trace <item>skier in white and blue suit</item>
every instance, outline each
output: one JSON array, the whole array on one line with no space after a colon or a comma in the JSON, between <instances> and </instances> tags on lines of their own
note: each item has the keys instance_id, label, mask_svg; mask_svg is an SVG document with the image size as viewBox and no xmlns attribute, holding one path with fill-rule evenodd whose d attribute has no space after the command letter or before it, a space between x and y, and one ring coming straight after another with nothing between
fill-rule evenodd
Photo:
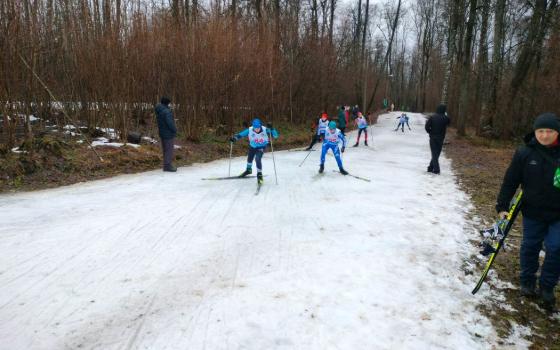
<instances>
[{"instance_id":1,"label":"skier in white and blue suit","mask_svg":"<svg viewBox=\"0 0 560 350\"><path fill-rule=\"evenodd\" d=\"M399 123L395 131L399 131L397 130L402 127L402 132L404 132L404 125L406 124L409 130L411 130L410 126L409 125L409 118L405 113L401 113L403 114L395 119L399 119Z\"/></svg>"},{"instance_id":2,"label":"skier in white and blue suit","mask_svg":"<svg viewBox=\"0 0 560 350\"><path fill-rule=\"evenodd\" d=\"M341 159L340 154L339 143L342 142L342 152L344 152L346 144L346 139L340 130L336 128L336 122L332 121L328 123L328 129L325 134L324 139L322 146L321 160L319 172L321 174L324 170L324 166L326 154L330 148L334 155L340 171L343 175L347 175L349 173L344 170Z\"/></svg>"},{"instance_id":3,"label":"skier in white and blue suit","mask_svg":"<svg viewBox=\"0 0 560 350\"><path fill-rule=\"evenodd\" d=\"M263 179L262 170L262 164L261 160L264 153L264 150L269 143L269 135L275 138L278 138L278 133L275 128L273 130L271 123L267 124L267 127L263 127L260 119L257 118L252 121L252 126L240 132L232 137L229 141L234 142L242 138L248 137L249 141L249 147L247 161L247 167L245 171L238 176L244 177L252 173L252 164L254 159L256 160L257 170L257 180L262 183Z\"/></svg>"}]
</instances>

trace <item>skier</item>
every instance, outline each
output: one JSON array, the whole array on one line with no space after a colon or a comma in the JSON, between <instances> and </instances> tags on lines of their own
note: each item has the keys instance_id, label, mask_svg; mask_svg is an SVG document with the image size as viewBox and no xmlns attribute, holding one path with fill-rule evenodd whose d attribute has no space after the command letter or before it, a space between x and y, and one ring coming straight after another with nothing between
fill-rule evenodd
<instances>
[{"instance_id":1,"label":"skier","mask_svg":"<svg viewBox=\"0 0 560 350\"><path fill-rule=\"evenodd\" d=\"M516 152L506 172L497 200L496 209L501 219L506 218L508 205L520 184L523 190L523 200L521 208L523 216L523 237L520 249L520 273L521 295L528 297L536 297L536 274L539 268L539 254L544 243L546 252L539 279L539 295L545 308L550 311L554 311L556 301L554 291L560 276L560 146L559 141L560 121L554 113L544 113L537 117L533 126L534 132L525 136L525 146L520 147Z\"/></svg>"},{"instance_id":2,"label":"skier","mask_svg":"<svg viewBox=\"0 0 560 350\"><path fill-rule=\"evenodd\" d=\"M343 167L342 161L340 155L340 151L343 153L345 150L346 143L346 139L340 130L336 128L336 122L332 121L328 124L328 130L325 134L325 138L322 147L322 153L321 153L319 173L323 173L326 154L330 148L334 155L339 168L340 173L344 175L348 175L348 173ZM342 150L339 149L339 142L342 142Z\"/></svg>"},{"instance_id":3,"label":"skier","mask_svg":"<svg viewBox=\"0 0 560 350\"><path fill-rule=\"evenodd\" d=\"M425 127L426 132L429 134L430 140L429 142L431 151L431 161L426 171L436 174L440 174L439 159L442 149L447 127L450 123L450 119L447 115L446 110L446 105L439 105L436 110L436 114L432 115L426 122Z\"/></svg>"},{"instance_id":4,"label":"skier","mask_svg":"<svg viewBox=\"0 0 560 350\"><path fill-rule=\"evenodd\" d=\"M316 132L313 136L311 143L305 150L310 151L315 144L316 143L320 140L322 141L324 138L329 122L328 118L328 114L323 112L317 123L316 128Z\"/></svg>"},{"instance_id":5,"label":"skier","mask_svg":"<svg viewBox=\"0 0 560 350\"><path fill-rule=\"evenodd\" d=\"M367 131L368 123L366 119L361 112L358 112L358 116L355 122L358 128L358 134L356 144L352 147L357 147L359 144L360 137L362 133L362 131L365 135L365 143L364 141L365 146L368 146L368 141L367 143L368 137L368 133Z\"/></svg>"},{"instance_id":6,"label":"skier","mask_svg":"<svg viewBox=\"0 0 560 350\"><path fill-rule=\"evenodd\" d=\"M230 138L230 142L235 142L241 138L248 137L249 141L249 147L247 161L247 166L245 171L238 176L240 177L244 177L252 173L252 167L253 159L256 159L257 171L257 181L261 184L263 183L262 166L261 160L264 153L264 150L269 143L269 137L278 138L278 133L269 122L266 127L263 127L260 119L257 118L252 121L252 126L242 131Z\"/></svg>"},{"instance_id":7,"label":"skier","mask_svg":"<svg viewBox=\"0 0 560 350\"><path fill-rule=\"evenodd\" d=\"M398 131L399 128L401 128L403 133L404 133L404 127L405 123L407 125L409 130L411 130L410 126L409 125L409 117L404 113L402 113L400 117L395 118L399 120L399 123L397 127L394 131Z\"/></svg>"}]
</instances>

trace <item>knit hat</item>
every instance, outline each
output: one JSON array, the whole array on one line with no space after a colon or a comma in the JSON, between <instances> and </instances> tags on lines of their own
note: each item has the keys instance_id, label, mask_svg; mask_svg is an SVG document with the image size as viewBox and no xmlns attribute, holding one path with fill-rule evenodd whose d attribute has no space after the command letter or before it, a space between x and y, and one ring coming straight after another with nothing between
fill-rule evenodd
<instances>
[{"instance_id":1,"label":"knit hat","mask_svg":"<svg viewBox=\"0 0 560 350\"><path fill-rule=\"evenodd\" d=\"M446 110L446 105L442 104L440 104L436 109L436 113L441 114L445 114Z\"/></svg>"},{"instance_id":2,"label":"knit hat","mask_svg":"<svg viewBox=\"0 0 560 350\"><path fill-rule=\"evenodd\" d=\"M161 97L160 103L167 106L168 105L169 105L171 101L168 97L162 96L164 97Z\"/></svg>"},{"instance_id":3,"label":"knit hat","mask_svg":"<svg viewBox=\"0 0 560 350\"><path fill-rule=\"evenodd\" d=\"M336 122L334 121L330 121L328 125L329 129L336 129Z\"/></svg>"},{"instance_id":4,"label":"knit hat","mask_svg":"<svg viewBox=\"0 0 560 350\"><path fill-rule=\"evenodd\" d=\"M324 119L328 119L328 114L326 113L322 113L321 118Z\"/></svg>"},{"instance_id":5,"label":"knit hat","mask_svg":"<svg viewBox=\"0 0 560 350\"><path fill-rule=\"evenodd\" d=\"M551 112L546 112L544 113L539 115L536 119L533 126L534 130L541 129L551 129L560 132L560 121L557 116L557 115Z\"/></svg>"},{"instance_id":6,"label":"knit hat","mask_svg":"<svg viewBox=\"0 0 560 350\"><path fill-rule=\"evenodd\" d=\"M253 128L260 128L262 125L261 121L259 120L261 119L255 118L252 123Z\"/></svg>"}]
</instances>

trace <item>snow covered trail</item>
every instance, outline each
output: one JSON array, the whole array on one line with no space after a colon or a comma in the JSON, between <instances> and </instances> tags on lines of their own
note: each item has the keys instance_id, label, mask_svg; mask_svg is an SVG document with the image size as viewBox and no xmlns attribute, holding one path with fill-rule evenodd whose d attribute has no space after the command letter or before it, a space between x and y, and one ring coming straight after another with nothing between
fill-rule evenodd
<instances>
[{"instance_id":1,"label":"snow covered trail","mask_svg":"<svg viewBox=\"0 0 560 350\"><path fill-rule=\"evenodd\" d=\"M175 174L154 171L43 191L0 196L0 349L431 349L489 349L498 339L488 320L474 308L486 291L474 297L469 294L478 276L464 276L462 264L475 249L467 242L473 233L464 216L470 204L455 184L448 159L442 156L442 176L425 173L430 156L423 115L410 113L412 131L394 132L397 112L380 116L369 147L352 148L357 134L352 133L343 159L349 173L370 178L370 183L332 172L337 167L333 156L327 157L325 174L317 176L320 152L313 152L302 167L298 167L306 152L275 152L279 183L275 186L271 154L267 153L264 159L265 185L255 197L256 180L204 181L200 178L227 175L228 159L182 168ZM244 169L245 157L233 159L232 172L236 174Z\"/></svg>"}]
</instances>

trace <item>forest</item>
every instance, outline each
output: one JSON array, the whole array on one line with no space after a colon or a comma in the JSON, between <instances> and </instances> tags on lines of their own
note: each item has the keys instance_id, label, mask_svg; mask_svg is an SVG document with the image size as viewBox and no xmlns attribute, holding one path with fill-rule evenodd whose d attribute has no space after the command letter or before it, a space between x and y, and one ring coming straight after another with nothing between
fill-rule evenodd
<instances>
[{"instance_id":1,"label":"forest","mask_svg":"<svg viewBox=\"0 0 560 350\"><path fill-rule=\"evenodd\" d=\"M560 110L560 100L555 96L560 89L560 11L557 0L420 0L416 1L324 0L210 0L206 1L188 0L150 1L127 0L1 0L0 5L0 147L5 150L64 126L79 127L94 137L99 127L116 129L116 137L125 140L130 132L154 133L153 107L163 95L171 97L182 139L197 142L205 132L227 136L244 121L256 116L275 122L306 126L323 111L334 114L338 105L358 105L363 112L381 110L393 102L397 109L429 113L440 103L445 103L459 135L465 135L469 130L488 138L512 139L525 133L538 112Z\"/></svg>"}]
</instances>

